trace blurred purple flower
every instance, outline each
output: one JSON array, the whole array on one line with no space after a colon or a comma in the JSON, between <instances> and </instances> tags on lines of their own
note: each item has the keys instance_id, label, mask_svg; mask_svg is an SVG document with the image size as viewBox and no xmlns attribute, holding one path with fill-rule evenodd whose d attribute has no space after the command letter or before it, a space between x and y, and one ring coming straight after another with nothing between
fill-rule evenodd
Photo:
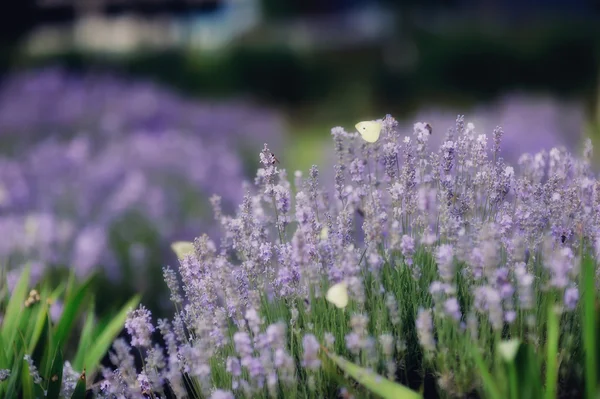
<instances>
[{"instance_id":1,"label":"blurred purple flower","mask_svg":"<svg viewBox=\"0 0 600 399\"><path fill-rule=\"evenodd\" d=\"M564 297L564 303L567 309L571 310L575 309L579 299L579 292L577 287L570 287L565 290Z\"/></svg>"},{"instance_id":2,"label":"blurred purple flower","mask_svg":"<svg viewBox=\"0 0 600 399\"><path fill-rule=\"evenodd\" d=\"M319 343L314 335L310 334L306 334L303 338L302 342L304 353L302 362L303 366L310 370L318 370L320 366L321 362L318 357L319 347Z\"/></svg>"},{"instance_id":3,"label":"blurred purple flower","mask_svg":"<svg viewBox=\"0 0 600 399\"><path fill-rule=\"evenodd\" d=\"M56 300L50 305L49 312L51 320L55 323L59 320L62 314L64 307L64 303L60 300Z\"/></svg>"},{"instance_id":4,"label":"blurred purple flower","mask_svg":"<svg viewBox=\"0 0 600 399\"><path fill-rule=\"evenodd\" d=\"M129 311L125 325L125 327L128 333L132 338L130 343L135 347L142 348L151 346L151 334L155 331L155 327L152 325L151 312L142 305L138 309Z\"/></svg>"},{"instance_id":5,"label":"blurred purple flower","mask_svg":"<svg viewBox=\"0 0 600 399\"><path fill-rule=\"evenodd\" d=\"M190 101L150 82L131 82L109 75L74 75L57 68L20 73L6 78L0 86L0 137L18 156L0 156L0 232L7 238L0 243L0 260L10 258L13 265L25 260L38 262L43 265L74 266L78 275L84 276L103 265L110 278L119 278L118 256L111 245L112 230L119 222L118 236L133 247L127 255L131 263L140 267L147 259L146 243L139 241L139 223L120 223L139 215L165 244L180 239L190 239L204 232L215 232L213 218L205 209L210 195L217 194L224 209L229 212L241 198L243 191L244 169L238 153L267 140L277 148L283 128L281 118L275 112L241 102L214 103ZM282 204L290 199L281 197ZM143 284L143 277L135 284Z\"/></svg>"},{"instance_id":6,"label":"blurred purple flower","mask_svg":"<svg viewBox=\"0 0 600 399\"><path fill-rule=\"evenodd\" d=\"M0 134L5 135L33 136L55 134L62 136L90 131L110 136L138 130L159 133L169 130L184 130L200 134L205 138L215 139L236 137L243 142L254 144L255 139L268 140L273 147L277 143L283 120L273 111L236 100L224 102L191 101L150 81L130 81L118 76L107 74L73 74L59 67L22 72L5 79L0 87Z\"/></svg>"},{"instance_id":7,"label":"blurred purple flower","mask_svg":"<svg viewBox=\"0 0 600 399\"><path fill-rule=\"evenodd\" d=\"M516 162L523 153L534 154L544 149L548 150L553 147L564 146L571 151L575 151L583 137L583 131L585 123L585 115L583 106L577 102L559 100L551 97L530 95L517 92L509 93L490 103L474 106L471 110L461 108L461 113L448 107L434 107L422 110L407 118L408 122L399 122L398 130L407 135L413 130L414 120L427 122L432 128L432 133L428 140L428 149L436 149L442 144L448 128L454 125L457 115L468 114L468 119L476 128L477 135L484 133L494 139L490 150L500 149L498 153L505 161ZM502 126L501 132L493 133L497 126Z\"/></svg>"}]
</instances>

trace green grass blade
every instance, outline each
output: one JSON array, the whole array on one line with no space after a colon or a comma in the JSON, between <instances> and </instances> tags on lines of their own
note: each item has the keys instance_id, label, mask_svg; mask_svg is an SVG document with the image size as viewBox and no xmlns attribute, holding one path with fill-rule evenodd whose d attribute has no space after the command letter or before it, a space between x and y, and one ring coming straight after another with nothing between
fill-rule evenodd
<instances>
[{"instance_id":1,"label":"green grass blade","mask_svg":"<svg viewBox=\"0 0 600 399\"><path fill-rule=\"evenodd\" d=\"M73 393L71 397L71 399L85 399L86 393L86 374L85 370L84 370L80 377Z\"/></svg>"},{"instance_id":2,"label":"green grass blade","mask_svg":"<svg viewBox=\"0 0 600 399\"><path fill-rule=\"evenodd\" d=\"M52 327L52 324L50 319L50 315L47 315L46 323L44 324L45 328L45 337L46 339L42 349L43 349L42 360L40 366L40 371L43 375L47 375L50 373L52 361L57 347L59 347L59 342L55 338Z\"/></svg>"},{"instance_id":3,"label":"green grass blade","mask_svg":"<svg viewBox=\"0 0 600 399\"><path fill-rule=\"evenodd\" d=\"M71 270L69 274L69 276L65 289L65 298L67 298L71 297L75 288L76 284L76 278L75 274L73 270Z\"/></svg>"},{"instance_id":4,"label":"green grass blade","mask_svg":"<svg viewBox=\"0 0 600 399\"><path fill-rule=\"evenodd\" d=\"M1 397L11 398L15 398L19 397L20 393L20 386L19 382L21 379L21 372L23 367L23 363L26 363L23 359L24 354L22 352L18 352L13 365L11 369L11 375L8 380L6 385L6 389L4 392L5 396L0 396ZM3 388L4 388L4 384L0 384Z\"/></svg>"},{"instance_id":5,"label":"green grass blade","mask_svg":"<svg viewBox=\"0 0 600 399\"><path fill-rule=\"evenodd\" d=\"M28 306L24 307L20 315L20 322L17 330L19 335L22 337L22 342L24 346L26 353L32 354L37 342L39 338L40 328L42 328L45 321L45 316L47 304L43 301L39 301ZM46 289L43 294L39 294L41 298L45 298L48 293Z\"/></svg>"},{"instance_id":6,"label":"green grass blade","mask_svg":"<svg viewBox=\"0 0 600 399\"><path fill-rule=\"evenodd\" d=\"M21 380L22 398L35 398L34 391L34 385L33 380L30 374L29 367L28 363L22 359L22 372L21 376L22 376Z\"/></svg>"},{"instance_id":7,"label":"green grass blade","mask_svg":"<svg viewBox=\"0 0 600 399\"><path fill-rule=\"evenodd\" d=\"M546 347L547 351L546 368L546 381L545 385L546 389L545 396L546 399L555 399L557 391L558 371L558 355L559 333L559 317L551 302L548 309L547 332L547 340Z\"/></svg>"},{"instance_id":8,"label":"green grass blade","mask_svg":"<svg viewBox=\"0 0 600 399\"><path fill-rule=\"evenodd\" d=\"M491 399L503 399L504 397L495 382L484 360L479 352L479 349L474 345L472 352L473 358L479 370L480 377L482 380L483 386L485 390Z\"/></svg>"},{"instance_id":9,"label":"green grass blade","mask_svg":"<svg viewBox=\"0 0 600 399\"><path fill-rule=\"evenodd\" d=\"M66 289L66 285L63 281L57 288L55 288L49 296L49 299L52 303L58 299L63 293Z\"/></svg>"},{"instance_id":10,"label":"green grass blade","mask_svg":"<svg viewBox=\"0 0 600 399\"><path fill-rule=\"evenodd\" d=\"M91 376L96 370L100 362L107 352L115 339L123 328L129 310L137 307L142 297L138 295L128 301L121 309L111 320L109 324L102 330L98 334L89 348L80 348L80 350L85 350L85 354L83 363L77 364L78 370L86 368Z\"/></svg>"},{"instance_id":11,"label":"green grass blade","mask_svg":"<svg viewBox=\"0 0 600 399\"><path fill-rule=\"evenodd\" d=\"M329 352L323 349L329 358L340 368L371 392L385 399L418 399L423 397L421 395L402 385L391 381L369 370L362 368L343 358Z\"/></svg>"},{"instance_id":12,"label":"green grass blade","mask_svg":"<svg viewBox=\"0 0 600 399\"><path fill-rule=\"evenodd\" d=\"M87 280L80 286L72 290L72 294L66 298L62 315L54 331L55 337L55 342L59 342L62 347L67 340L77 318L82 310L85 301L88 295L90 295L90 287L92 282L91 278Z\"/></svg>"},{"instance_id":13,"label":"green grass blade","mask_svg":"<svg viewBox=\"0 0 600 399\"><path fill-rule=\"evenodd\" d=\"M518 383L519 399L537 399L543 397L543 388L541 370L539 359L531 345L521 345L514 363L515 364Z\"/></svg>"},{"instance_id":14,"label":"green grass blade","mask_svg":"<svg viewBox=\"0 0 600 399\"><path fill-rule=\"evenodd\" d=\"M47 318L49 306L45 301L36 305L38 307L36 317L30 332L29 330L27 336L28 347L27 352L32 354L42 334L43 330ZM47 292L41 295L42 298L47 298Z\"/></svg>"},{"instance_id":15,"label":"green grass blade","mask_svg":"<svg viewBox=\"0 0 600 399\"><path fill-rule=\"evenodd\" d=\"M517 370L515 363L515 359L520 351L522 345L520 339L510 339L512 340L501 341L497 347L497 353L504 363L508 376L510 398L515 399L519 399L518 391L519 389L518 383L519 385Z\"/></svg>"},{"instance_id":16,"label":"green grass blade","mask_svg":"<svg viewBox=\"0 0 600 399\"><path fill-rule=\"evenodd\" d=\"M73 367L77 370L82 370L84 365L85 357L90 348L92 341L94 337L94 330L96 326L95 320L93 300L92 300L87 312L83 328L82 329L79 343L78 347L77 352L72 363Z\"/></svg>"},{"instance_id":17,"label":"green grass blade","mask_svg":"<svg viewBox=\"0 0 600 399\"><path fill-rule=\"evenodd\" d=\"M24 269L15 287L14 288L5 313L2 325L2 338L5 343L11 343L16 341L18 327L22 319L22 311L27 294L30 272L30 267L28 264ZM6 349L7 358L10 359L13 355L13 347L9 345Z\"/></svg>"},{"instance_id":18,"label":"green grass blade","mask_svg":"<svg viewBox=\"0 0 600 399\"><path fill-rule=\"evenodd\" d=\"M0 335L0 368L3 369L10 369L11 365L13 364L9 363L9 359L6 354L5 344L6 346L6 344L2 337L1 333Z\"/></svg>"},{"instance_id":19,"label":"green grass blade","mask_svg":"<svg viewBox=\"0 0 600 399\"><path fill-rule=\"evenodd\" d=\"M581 279L580 286L582 290L583 301L582 306L582 322L583 340L585 373L585 397L588 399L597 399L596 395L597 387L597 360L596 324L595 304L596 300L595 273L595 262L591 257L585 256L582 264Z\"/></svg>"},{"instance_id":20,"label":"green grass blade","mask_svg":"<svg viewBox=\"0 0 600 399\"><path fill-rule=\"evenodd\" d=\"M48 381L47 396L48 399L57 399L59 398L62 380L63 365L64 363L62 352L60 348L56 348L55 354L53 358L48 377Z\"/></svg>"}]
</instances>

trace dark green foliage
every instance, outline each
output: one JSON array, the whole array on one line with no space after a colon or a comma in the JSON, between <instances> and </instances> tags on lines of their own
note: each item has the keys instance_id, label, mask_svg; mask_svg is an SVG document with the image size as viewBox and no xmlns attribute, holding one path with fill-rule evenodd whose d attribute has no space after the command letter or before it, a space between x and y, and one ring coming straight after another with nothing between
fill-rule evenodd
<instances>
[{"instance_id":1,"label":"dark green foliage","mask_svg":"<svg viewBox=\"0 0 600 399\"><path fill-rule=\"evenodd\" d=\"M55 290L51 290L47 280L36 290L30 290L30 267L25 267L17 283L9 296L6 279L2 279L0 307L5 316L0 325L0 369L11 369L11 376L5 381L0 383L0 397L12 398L21 397L43 397L46 390L47 398L54 399L59 397L63 380L63 369L66 353L74 357L73 366L76 370L86 369L93 374L115 338L121 331L129 309L136 307L139 302L139 296L133 298L117 312L112 314L107 322L99 323L95 320L94 308L91 304L94 297L94 286L93 277L79 284L71 274L68 283L59 285ZM52 321L49 313L51 304L60 299L64 305L62 313L56 322ZM85 397L86 384L85 375L77 386L74 397ZM79 330L77 322L83 318L86 320L83 329ZM25 355L31 356L33 363L31 367L24 359ZM38 375L41 380L38 384L33 377Z\"/></svg>"}]
</instances>

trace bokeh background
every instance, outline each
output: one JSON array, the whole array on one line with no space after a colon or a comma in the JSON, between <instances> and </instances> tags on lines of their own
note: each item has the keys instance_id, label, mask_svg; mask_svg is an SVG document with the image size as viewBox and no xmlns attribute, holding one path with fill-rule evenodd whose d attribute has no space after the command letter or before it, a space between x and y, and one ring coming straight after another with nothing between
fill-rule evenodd
<instances>
[{"instance_id":1,"label":"bokeh background","mask_svg":"<svg viewBox=\"0 0 600 399\"><path fill-rule=\"evenodd\" d=\"M61 280L72 266L80 277L98 275L100 311L120 304L135 291L145 294L145 301L156 313L164 312L168 298L162 282L161 267L177 263L168 245L175 240L191 240L203 232L219 237L212 215L211 196L217 193L225 210L234 210L258 164L256 156L266 141L289 172L321 164L325 185L332 165L329 128L340 125L350 129L358 121L394 115L408 136L415 121L430 122L438 143L459 113L475 124L477 132L489 134L497 124L505 130L503 157L517 163L520 154L562 145L579 152L586 135L600 145L600 1L596 0L412 0L19 0L0 5L0 261L10 280L25 262L32 264L36 277Z\"/></svg>"}]
</instances>

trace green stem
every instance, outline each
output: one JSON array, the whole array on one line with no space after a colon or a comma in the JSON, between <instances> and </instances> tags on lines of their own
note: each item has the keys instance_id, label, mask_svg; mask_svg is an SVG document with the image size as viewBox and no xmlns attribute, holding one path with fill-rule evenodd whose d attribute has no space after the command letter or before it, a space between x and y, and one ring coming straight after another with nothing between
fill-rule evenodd
<instances>
[{"instance_id":1,"label":"green stem","mask_svg":"<svg viewBox=\"0 0 600 399\"><path fill-rule=\"evenodd\" d=\"M274 208L276 219L275 223L278 231L280 242L280 244L283 244L283 238L282 233L280 228L279 219L276 203L274 195L272 196L271 196L273 208Z\"/></svg>"},{"instance_id":2,"label":"green stem","mask_svg":"<svg viewBox=\"0 0 600 399\"><path fill-rule=\"evenodd\" d=\"M509 364L508 369L509 373L510 395L511 399L518 399L519 397L518 393L516 369L515 366L514 361Z\"/></svg>"},{"instance_id":3,"label":"green stem","mask_svg":"<svg viewBox=\"0 0 600 399\"><path fill-rule=\"evenodd\" d=\"M585 397L588 399L596 399L597 379L596 349L596 333L595 329L596 325L595 302L596 297L595 290L595 278L594 273L595 269L593 260L585 257L582 263L581 282L580 286L583 288L583 295L582 314L583 318L582 322L585 365Z\"/></svg>"},{"instance_id":4,"label":"green stem","mask_svg":"<svg viewBox=\"0 0 600 399\"><path fill-rule=\"evenodd\" d=\"M556 388L558 377L558 352L559 330L559 317L554 309L554 301L551 301L548 307L547 334L547 353L546 376L546 399L556 399Z\"/></svg>"}]
</instances>

